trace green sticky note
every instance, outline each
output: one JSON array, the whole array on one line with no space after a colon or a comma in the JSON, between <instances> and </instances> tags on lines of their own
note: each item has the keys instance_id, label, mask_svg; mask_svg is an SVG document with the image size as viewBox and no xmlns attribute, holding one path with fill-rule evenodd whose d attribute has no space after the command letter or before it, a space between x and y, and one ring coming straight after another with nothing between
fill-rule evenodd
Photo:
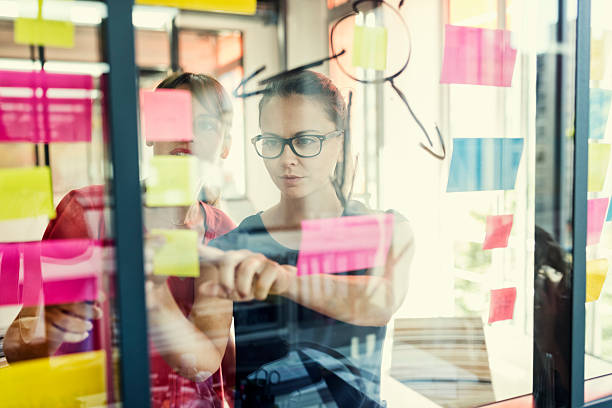
<instances>
[{"instance_id":1,"label":"green sticky note","mask_svg":"<svg viewBox=\"0 0 612 408\"><path fill-rule=\"evenodd\" d=\"M589 143L589 150L588 175L588 192L597 192L602 191L607 173L610 159L611 144Z\"/></svg>"},{"instance_id":2,"label":"green sticky note","mask_svg":"<svg viewBox=\"0 0 612 408\"><path fill-rule=\"evenodd\" d=\"M198 236L196 231L190 230L153 229L150 234L155 235L162 236L166 239L164 245L155 253L153 261L154 275L185 277L199 277L199 261L197 249Z\"/></svg>"},{"instance_id":3,"label":"green sticky note","mask_svg":"<svg viewBox=\"0 0 612 408\"><path fill-rule=\"evenodd\" d=\"M40 18L16 18L14 25L14 42L20 44L30 44L44 46L49 46L67 48L74 48L74 25L68 21L63 21L47 20Z\"/></svg>"},{"instance_id":4,"label":"green sticky note","mask_svg":"<svg viewBox=\"0 0 612 408\"><path fill-rule=\"evenodd\" d=\"M50 218L55 218L56 213L53 203L51 176L49 167L35 167L33 168L8 168L0 169L0 220L18 219L34 217L46 215Z\"/></svg>"},{"instance_id":5,"label":"green sticky note","mask_svg":"<svg viewBox=\"0 0 612 408\"><path fill-rule=\"evenodd\" d=\"M371 68L382 71L386 69L387 61L387 48L388 36L387 29L383 27L369 27L356 25L354 28L352 65L356 67L367 68Z\"/></svg>"},{"instance_id":6,"label":"green sticky note","mask_svg":"<svg viewBox=\"0 0 612 408\"><path fill-rule=\"evenodd\" d=\"M147 206L157 207L189 206L195 202L199 189L198 174L198 165L197 158L190 156L154 156L150 162L150 175L146 181L146 196L145 201Z\"/></svg>"}]
</instances>

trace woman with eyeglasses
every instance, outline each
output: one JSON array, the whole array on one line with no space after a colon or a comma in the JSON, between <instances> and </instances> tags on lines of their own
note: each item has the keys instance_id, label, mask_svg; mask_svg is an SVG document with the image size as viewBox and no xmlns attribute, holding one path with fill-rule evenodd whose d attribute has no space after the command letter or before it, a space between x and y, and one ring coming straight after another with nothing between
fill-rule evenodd
<instances>
[{"instance_id":1,"label":"woman with eyeglasses","mask_svg":"<svg viewBox=\"0 0 612 408\"><path fill-rule=\"evenodd\" d=\"M280 201L273 207L248 217L233 231L212 241L209 245L227 251L248 250L265 256L266 262L246 264L241 267L212 270L201 279L208 279L207 293L225 299L234 306L221 318L229 325L233 313L236 344L236 406L246 407L279 405L306 406L321 404L341 407L378 406L381 356L386 324L403 301L407 287L409 266L413 255L413 239L407 221L398 213L373 211L357 201L343 199L346 192L334 185L351 152L345 152L347 109L340 92L326 76L310 71L301 71L275 80L268 85L259 104L260 134L252 139L256 152L263 160L268 174L280 192ZM381 264L357 270L336 270L332 273L304 273L296 267L303 243L302 222L325 219L342 224L343 217L392 215L392 240ZM334 226L326 234L331 252L336 244ZM355 230L355 242L373 237L360 237Z\"/></svg>"}]
</instances>

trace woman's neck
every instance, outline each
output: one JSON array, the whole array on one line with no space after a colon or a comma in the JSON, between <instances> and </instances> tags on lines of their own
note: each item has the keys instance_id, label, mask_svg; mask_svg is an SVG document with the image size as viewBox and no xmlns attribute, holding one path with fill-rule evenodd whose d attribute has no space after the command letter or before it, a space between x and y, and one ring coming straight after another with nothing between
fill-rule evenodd
<instances>
[{"instance_id":1,"label":"woman's neck","mask_svg":"<svg viewBox=\"0 0 612 408\"><path fill-rule=\"evenodd\" d=\"M281 195L281 199L279 203L266 212L269 216L268 219L269 223L279 227L299 227L302 220L337 217L341 215L343 210L342 206L332 186L330 186L316 191L305 197L297 198L292 198Z\"/></svg>"}]
</instances>

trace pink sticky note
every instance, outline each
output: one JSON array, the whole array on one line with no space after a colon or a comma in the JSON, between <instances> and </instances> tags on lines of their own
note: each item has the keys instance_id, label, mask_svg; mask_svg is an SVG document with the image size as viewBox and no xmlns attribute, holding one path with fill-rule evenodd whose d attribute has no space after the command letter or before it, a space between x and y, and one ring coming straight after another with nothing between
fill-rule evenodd
<instances>
[{"instance_id":1,"label":"pink sticky note","mask_svg":"<svg viewBox=\"0 0 612 408\"><path fill-rule=\"evenodd\" d=\"M189 91L185 90L169 89L159 89L154 91L140 90L140 104L142 131L147 142L162 141L189 141L193 140L193 130L191 96Z\"/></svg>"},{"instance_id":2,"label":"pink sticky note","mask_svg":"<svg viewBox=\"0 0 612 408\"><path fill-rule=\"evenodd\" d=\"M385 263L388 251L391 243L394 219L393 214L383 214L345 217L302 221L302 238L297 263L298 275L303 275L337 273L365 269L379 266Z\"/></svg>"},{"instance_id":3,"label":"pink sticky note","mask_svg":"<svg viewBox=\"0 0 612 408\"><path fill-rule=\"evenodd\" d=\"M497 321L508 320L513 319L514 308L517 295L517 291L515 287L505 288L491 290L489 318L488 323L490 324Z\"/></svg>"},{"instance_id":4,"label":"pink sticky note","mask_svg":"<svg viewBox=\"0 0 612 408\"><path fill-rule=\"evenodd\" d=\"M86 94L81 98L74 97L68 98L53 97L49 95L49 90L58 89L68 89L80 91L90 91L93 87L93 80L91 76L85 75L57 74L49 74L43 71L28 72L0 71L0 87L27 88L23 96L0 96L0 142L24 142L39 143L62 142L87 142L91 141L92 117L92 99Z\"/></svg>"},{"instance_id":5,"label":"pink sticky note","mask_svg":"<svg viewBox=\"0 0 612 408\"><path fill-rule=\"evenodd\" d=\"M510 41L511 32L506 30L488 29L481 28L445 25L445 38L444 57L440 83L484 85L507 87L511 86L517 53L516 49L511 48Z\"/></svg>"},{"instance_id":6,"label":"pink sticky note","mask_svg":"<svg viewBox=\"0 0 612 408\"><path fill-rule=\"evenodd\" d=\"M484 250L496 248L503 248L507 247L509 237L513 223L513 215L500 215L498 216L487 216L486 236L482 246Z\"/></svg>"},{"instance_id":7,"label":"pink sticky note","mask_svg":"<svg viewBox=\"0 0 612 408\"><path fill-rule=\"evenodd\" d=\"M592 245L599 244L607 209L608 208L609 198L601 198L597 199L591 199L587 201L587 245Z\"/></svg>"},{"instance_id":8,"label":"pink sticky note","mask_svg":"<svg viewBox=\"0 0 612 408\"><path fill-rule=\"evenodd\" d=\"M3 285L0 305L19 304L30 306L43 303L47 305L97 300L101 282L100 278L103 266L102 247L98 242L94 241L82 240L54 240L24 243L0 244L0 252L3 258L5 254L9 254L9 261L1 263L0 281ZM19 263L20 257L24 262Z\"/></svg>"}]
</instances>

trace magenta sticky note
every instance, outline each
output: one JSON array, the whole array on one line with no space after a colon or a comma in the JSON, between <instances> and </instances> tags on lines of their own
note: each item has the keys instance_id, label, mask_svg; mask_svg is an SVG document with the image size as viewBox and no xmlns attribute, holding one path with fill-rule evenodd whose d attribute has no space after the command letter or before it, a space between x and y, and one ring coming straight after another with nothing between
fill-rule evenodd
<instances>
[{"instance_id":1,"label":"magenta sticky note","mask_svg":"<svg viewBox=\"0 0 612 408\"><path fill-rule=\"evenodd\" d=\"M587 245L599 244L609 202L609 198L600 198L598 199L593 199L587 200Z\"/></svg>"},{"instance_id":2,"label":"magenta sticky note","mask_svg":"<svg viewBox=\"0 0 612 408\"><path fill-rule=\"evenodd\" d=\"M83 75L59 74L50 74L43 71L26 72L0 71L0 87L24 88L27 92L20 96L0 96L0 142L23 142L40 143L63 142L87 142L91 141L92 117L92 107L93 101L88 93L93 87L93 80L91 76ZM83 97L54 97L52 94L54 89L61 90L69 89L83 92Z\"/></svg>"},{"instance_id":3,"label":"magenta sticky note","mask_svg":"<svg viewBox=\"0 0 612 408\"><path fill-rule=\"evenodd\" d=\"M364 269L380 266L384 264L391 244L394 218L392 214L383 213L374 215L350 216L335 218L302 221L302 237L297 261L298 275L339 273Z\"/></svg>"},{"instance_id":4,"label":"magenta sticky note","mask_svg":"<svg viewBox=\"0 0 612 408\"><path fill-rule=\"evenodd\" d=\"M0 244L0 253L3 259L0 271L0 282L2 286L0 301L0 305L19 304L29 306L41 304L55 304L70 303L97 300L101 282L100 277L103 269L102 246L99 242L89 240L79 239L77 240L54 240L35 242ZM8 255L7 262L3 260Z\"/></svg>"},{"instance_id":5,"label":"magenta sticky note","mask_svg":"<svg viewBox=\"0 0 612 408\"><path fill-rule=\"evenodd\" d=\"M498 248L505 248L508 244L508 240L513 224L513 215L500 215L498 216L487 216L486 225L486 235L483 244L483 250Z\"/></svg>"},{"instance_id":6,"label":"magenta sticky note","mask_svg":"<svg viewBox=\"0 0 612 408\"><path fill-rule=\"evenodd\" d=\"M164 141L189 141L193 140L193 129L191 96L189 91L177 89L159 89L154 91L140 90L140 97L141 127L144 136L147 142Z\"/></svg>"},{"instance_id":7,"label":"magenta sticky note","mask_svg":"<svg viewBox=\"0 0 612 408\"><path fill-rule=\"evenodd\" d=\"M440 83L483 85L505 87L511 87L517 53L511 46L511 32L507 30L445 25L445 38L444 55Z\"/></svg>"},{"instance_id":8,"label":"magenta sticky note","mask_svg":"<svg viewBox=\"0 0 612 408\"><path fill-rule=\"evenodd\" d=\"M490 306L488 323L490 324L497 321L509 320L513 319L514 310L517 294L516 286L508 288L497 289L491 290L490 299Z\"/></svg>"}]
</instances>

